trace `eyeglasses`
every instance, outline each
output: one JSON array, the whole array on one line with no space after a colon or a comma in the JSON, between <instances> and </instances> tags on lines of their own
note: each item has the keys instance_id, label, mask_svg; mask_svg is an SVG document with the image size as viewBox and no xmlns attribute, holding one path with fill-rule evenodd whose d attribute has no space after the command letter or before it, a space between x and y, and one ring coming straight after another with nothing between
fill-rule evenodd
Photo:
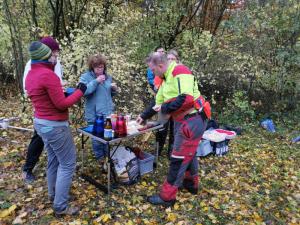
<instances>
[{"instance_id":1,"label":"eyeglasses","mask_svg":"<svg viewBox=\"0 0 300 225\"><path fill-rule=\"evenodd\" d=\"M103 69L105 66L101 64L102 65L95 66L94 69Z\"/></svg>"}]
</instances>

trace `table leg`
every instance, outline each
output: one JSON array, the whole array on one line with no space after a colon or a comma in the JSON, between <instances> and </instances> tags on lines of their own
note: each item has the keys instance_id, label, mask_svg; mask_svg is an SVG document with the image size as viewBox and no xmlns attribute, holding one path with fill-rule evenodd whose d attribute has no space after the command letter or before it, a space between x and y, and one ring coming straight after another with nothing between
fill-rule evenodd
<instances>
[{"instance_id":1,"label":"table leg","mask_svg":"<svg viewBox=\"0 0 300 225\"><path fill-rule=\"evenodd\" d=\"M111 163L110 150L110 146L111 145L107 144L107 155L108 153L106 161L107 165L107 171L108 169L107 176L107 190L109 195L110 195L111 177Z\"/></svg>"},{"instance_id":2,"label":"table leg","mask_svg":"<svg viewBox=\"0 0 300 225\"><path fill-rule=\"evenodd\" d=\"M159 150L159 143L160 142L156 141L156 151L155 162L154 167L155 169L158 165Z\"/></svg>"},{"instance_id":3,"label":"table leg","mask_svg":"<svg viewBox=\"0 0 300 225\"><path fill-rule=\"evenodd\" d=\"M81 134L81 160L82 162L81 167L81 171L84 171L84 157L85 159L84 154L85 154L84 151L85 153L84 148L84 136L85 135Z\"/></svg>"}]
</instances>

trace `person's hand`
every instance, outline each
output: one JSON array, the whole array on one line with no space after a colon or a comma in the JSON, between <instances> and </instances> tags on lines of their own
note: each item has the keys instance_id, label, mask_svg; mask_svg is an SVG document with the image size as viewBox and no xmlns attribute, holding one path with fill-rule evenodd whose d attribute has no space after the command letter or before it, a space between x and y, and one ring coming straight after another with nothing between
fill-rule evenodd
<instances>
[{"instance_id":1,"label":"person's hand","mask_svg":"<svg viewBox=\"0 0 300 225\"><path fill-rule=\"evenodd\" d=\"M104 83L106 77L104 76L106 75L100 75L95 79L100 83Z\"/></svg>"},{"instance_id":2,"label":"person's hand","mask_svg":"<svg viewBox=\"0 0 300 225\"><path fill-rule=\"evenodd\" d=\"M61 80L61 85L64 92L68 91L67 90L67 86L68 82L64 80Z\"/></svg>"},{"instance_id":3,"label":"person's hand","mask_svg":"<svg viewBox=\"0 0 300 225\"><path fill-rule=\"evenodd\" d=\"M80 82L77 86L76 88L80 90L82 90L80 91L84 94L87 88L87 86L83 83Z\"/></svg>"},{"instance_id":4,"label":"person's hand","mask_svg":"<svg viewBox=\"0 0 300 225\"><path fill-rule=\"evenodd\" d=\"M145 124L145 120L139 115L136 120L136 122L140 125Z\"/></svg>"},{"instance_id":5,"label":"person's hand","mask_svg":"<svg viewBox=\"0 0 300 225\"><path fill-rule=\"evenodd\" d=\"M61 80L61 84L63 88L66 88L68 83L66 80Z\"/></svg>"},{"instance_id":6,"label":"person's hand","mask_svg":"<svg viewBox=\"0 0 300 225\"><path fill-rule=\"evenodd\" d=\"M111 87L114 91L118 91L118 87L116 83L111 83Z\"/></svg>"},{"instance_id":7,"label":"person's hand","mask_svg":"<svg viewBox=\"0 0 300 225\"><path fill-rule=\"evenodd\" d=\"M152 107L153 110L157 112L159 112L161 109L161 105L154 105L156 106Z\"/></svg>"}]
</instances>

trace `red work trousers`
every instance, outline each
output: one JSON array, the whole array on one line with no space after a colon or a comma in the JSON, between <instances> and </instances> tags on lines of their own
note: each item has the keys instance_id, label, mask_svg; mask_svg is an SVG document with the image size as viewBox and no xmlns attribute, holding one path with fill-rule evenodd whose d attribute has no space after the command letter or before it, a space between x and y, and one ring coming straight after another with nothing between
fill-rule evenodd
<instances>
[{"instance_id":1,"label":"red work trousers","mask_svg":"<svg viewBox=\"0 0 300 225\"><path fill-rule=\"evenodd\" d=\"M170 161L169 171L167 177L162 186L160 193L161 198L166 201L175 200L178 189L183 183L190 186L190 188L198 189L199 178L198 177L198 162L196 156L196 151L202 136L206 128L207 123L204 117L201 114L195 113L194 114L185 116L183 120L179 121L175 121L174 128L174 144L171 156Z\"/></svg>"}]
</instances>

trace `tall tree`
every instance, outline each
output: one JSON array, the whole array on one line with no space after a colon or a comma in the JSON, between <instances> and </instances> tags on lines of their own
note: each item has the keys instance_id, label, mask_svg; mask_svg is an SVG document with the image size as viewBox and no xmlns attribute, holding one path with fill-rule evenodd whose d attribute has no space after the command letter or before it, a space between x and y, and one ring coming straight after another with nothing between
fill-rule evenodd
<instances>
[{"instance_id":1,"label":"tall tree","mask_svg":"<svg viewBox=\"0 0 300 225\"><path fill-rule=\"evenodd\" d=\"M15 70L16 80L18 85L21 91L23 84L22 79L24 67L23 48L21 34L19 31L19 26L18 28L19 23L20 15L18 15L18 10L14 10L14 11L11 10L12 8L7 0L3 0L3 8L6 22L9 28L10 34L12 51L13 57L13 61Z\"/></svg>"}]
</instances>

